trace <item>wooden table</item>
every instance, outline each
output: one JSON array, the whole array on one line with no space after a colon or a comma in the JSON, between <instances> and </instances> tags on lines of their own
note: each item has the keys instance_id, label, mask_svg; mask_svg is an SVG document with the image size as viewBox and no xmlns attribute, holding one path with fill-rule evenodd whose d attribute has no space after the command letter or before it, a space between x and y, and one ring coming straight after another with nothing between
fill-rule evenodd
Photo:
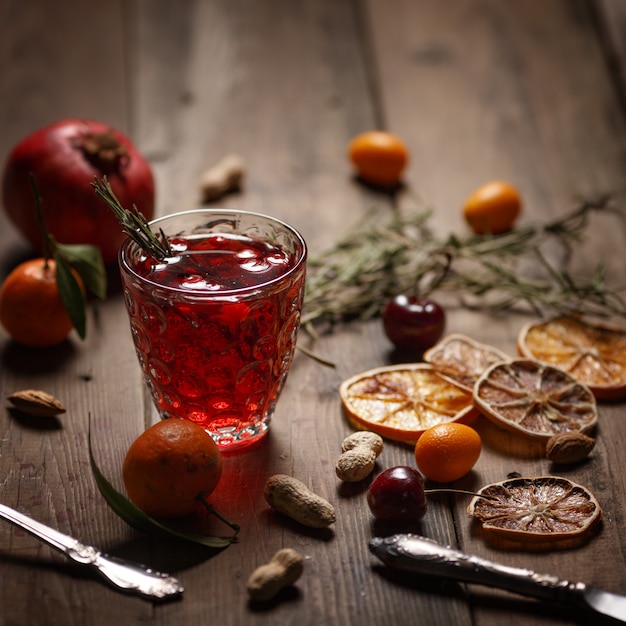
<instances>
[{"instance_id":1,"label":"wooden table","mask_svg":"<svg viewBox=\"0 0 626 626\"><path fill-rule=\"evenodd\" d=\"M199 174L230 151L241 154L249 167L244 190L220 204L276 215L298 227L316 256L374 207L391 207L391 199L356 183L346 158L347 141L362 130L386 127L403 137L412 152L406 179L435 209L432 226L435 233L466 232L459 207L472 189L492 178L508 179L521 189L525 202L523 222L554 217L569 209L575 196L607 190L623 201L626 146L621 55L624 29L623 2L573 0L317 0L253 2L170 0L21 2L6 0L0 5L0 152L3 159L17 140L46 123L72 116L100 119L128 133L155 169L159 214L197 207ZM378 321L348 324L321 338L313 348L337 364L332 370L298 354L266 442L253 451L225 458L225 475L213 498L216 505L241 526L240 542L217 554L140 535L114 514L99 493L90 470L87 445L88 417L92 416L95 455L104 473L121 490L120 468L128 445L156 416L141 379L120 294L92 307L86 341L74 337L54 350L26 350L0 335L2 396L22 388L43 388L63 400L68 410L55 427L46 428L3 411L0 417L0 485L2 502L111 553L175 572L187 588L181 602L159 605L117 593L67 564L60 555L6 524L0 533L0 624L38 624L312 624L544 625L585 623L568 609L474 586L386 575L366 549L375 529L365 501L365 486L346 488L333 475L341 440L352 431L342 414L337 388L345 377L389 362L389 346ZM601 405L598 443L589 461L563 473L593 490L605 510L602 531L581 549L554 552L496 551L473 534L464 497L434 499L420 529L425 535L489 558L626 593L626 496L624 404ZM307 531L270 513L261 493L266 477L279 471L298 477L335 504L339 519L329 532ZM294 592L261 611L248 605L245 586L250 572L281 547L294 547L306 556L305 571ZM615 285L624 281L625 230L599 218L574 253L573 268L584 273L608 253L608 273ZM547 460L513 455L489 444L494 428L479 419L485 449L473 473L457 485L472 489L504 478L510 471L535 476L552 470ZM452 306L448 312L448 332L462 332L513 354L523 315L496 316ZM0 234L2 276L30 251L3 216ZM377 469L412 462L412 450L389 442Z\"/></svg>"}]
</instances>

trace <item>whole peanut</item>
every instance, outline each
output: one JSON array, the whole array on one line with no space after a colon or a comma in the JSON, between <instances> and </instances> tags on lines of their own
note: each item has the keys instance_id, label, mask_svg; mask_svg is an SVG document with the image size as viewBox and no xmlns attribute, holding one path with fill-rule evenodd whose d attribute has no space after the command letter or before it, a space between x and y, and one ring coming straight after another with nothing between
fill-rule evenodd
<instances>
[{"instance_id":1,"label":"whole peanut","mask_svg":"<svg viewBox=\"0 0 626 626\"><path fill-rule=\"evenodd\" d=\"M263 602L273 599L282 589L295 583L300 577L303 571L303 557L295 550L287 548L278 550L269 563L259 566L251 575L247 584L248 595L252 601Z\"/></svg>"},{"instance_id":2,"label":"whole peanut","mask_svg":"<svg viewBox=\"0 0 626 626\"><path fill-rule=\"evenodd\" d=\"M241 185L245 172L243 160L237 155L232 154L226 156L218 163L203 173L200 180L200 189L203 202L209 202L218 199L227 193L239 189Z\"/></svg>"},{"instance_id":3,"label":"whole peanut","mask_svg":"<svg viewBox=\"0 0 626 626\"><path fill-rule=\"evenodd\" d=\"M277 474L270 477L265 484L264 496L268 504L277 511L306 526L314 528L325 528L337 521L334 507L327 501L313 492L302 482L292 477L282 474Z\"/></svg>"},{"instance_id":4,"label":"whole peanut","mask_svg":"<svg viewBox=\"0 0 626 626\"><path fill-rule=\"evenodd\" d=\"M336 474L338 478L346 482L358 482L370 475L374 468L376 460L382 451L384 445L382 437L375 433L367 431L358 431L347 437L342 443L342 454L336 464Z\"/></svg>"}]
</instances>

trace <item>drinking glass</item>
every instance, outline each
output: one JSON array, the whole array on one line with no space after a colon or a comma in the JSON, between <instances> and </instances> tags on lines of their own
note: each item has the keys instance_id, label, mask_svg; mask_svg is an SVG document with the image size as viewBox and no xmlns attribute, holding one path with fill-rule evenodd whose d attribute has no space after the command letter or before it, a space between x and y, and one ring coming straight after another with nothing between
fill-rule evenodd
<instances>
[{"instance_id":1,"label":"drinking glass","mask_svg":"<svg viewBox=\"0 0 626 626\"><path fill-rule=\"evenodd\" d=\"M235 450L251 444L266 434L294 354L303 300L307 248L304 240L293 227L269 216L239 210L201 209L167 215L151 222L152 232L162 231L169 241L173 252L171 257L159 262L147 255L129 238L122 246L119 257L124 297L137 356L157 408L162 418L182 418L202 425L223 450Z\"/></svg>"}]
</instances>

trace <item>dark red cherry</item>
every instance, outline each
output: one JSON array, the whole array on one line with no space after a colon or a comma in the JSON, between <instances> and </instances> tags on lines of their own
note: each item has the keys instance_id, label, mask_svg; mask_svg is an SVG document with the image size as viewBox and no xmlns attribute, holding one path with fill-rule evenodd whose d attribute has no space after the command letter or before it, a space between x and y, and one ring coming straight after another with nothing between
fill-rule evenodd
<instances>
[{"instance_id":1,"label":"dark red cherry","mask_svg":"<svg viewBox=\"0 0 626 626\"><path fill-rule=\"evenodd\" d=\"M368 490L367 497L368 505L374 517L378 520L396 523L403 523L421 520L425 516L427 505L423 476L415 469L408 466L396 466L383 471L373 480Z\"/></svg>"},{"instance_id":2,"label":"dark red cherry","mask_svg":"<svg viewBox=\"0 0 626 626\"><path fill-rule=\"evenodd\" d=\"M403 352L421 353L436 344L443 334L445 327L445 312L439 304L431 300L408 295L398 295L388 301L382 312L382 318L385 332L387 336L397 349Z\"/></svg>"}]
</instances>

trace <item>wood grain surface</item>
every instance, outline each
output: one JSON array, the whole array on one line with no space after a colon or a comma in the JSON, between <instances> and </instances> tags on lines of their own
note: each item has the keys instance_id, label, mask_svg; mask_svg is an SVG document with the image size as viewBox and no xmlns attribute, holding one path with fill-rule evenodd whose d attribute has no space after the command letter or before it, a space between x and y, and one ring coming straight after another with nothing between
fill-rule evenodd
<instances>
[{"instance_id":1,"label":"wood grain surface","mask_svg":"<svg viewBox=\"0 0 626 626\"><path fill-rule=\"evenodd\" d=\"M345 154L349 139L365 129L386 128L402 136L412 153L405 179L433 208L432 227L435 234L466 233L459 207L474 188L492 178L508 179L523 192L523 222L555 218L571 208L580 196L612 191L623 214L626 144L623 90L624 4L618 0L342 0L212 0L44 1L1 0L0 15L0 160L24 135L60 118L81 117L102 120L128 134L152 164L157 182L158 214L199 207L198 180L203 171L228 153L239 153L248 165L243 191L227 196L218 204L275 215L301 230L313 255L319 255L372 210L412 210L414 200L408 192L392 198L358 184ZM0 412L0 498L3 503L106 551L176 573L186 586L183 601L158 606L111 590L23 532L4 524L0 531L0 625L135 625L351 624L510 625L538 626L591 623L572 610L492 590L387 572L368 552L367 543L378 531L364 501L367 484L341 485L333 472L343 438L352 431L341 410L337 387L347 376L391 362L391 350L378 321L342 325L310 346L336 364L329 369L298 353L266 440L252 451L225 456L224 475L212 501L242 528L239 542L218 553L141 535L116 516L101 497L90 471L87 442L90 416L96 458L107 477L121 490L121 464L128 446L157 415L146 391L136 358L114 267L108 299L90 308L86 341L74 337L55 349L29 350L16 345L0 330L1 398L20 388L42 388L62 399L68 412L47 426L20 418L6 408ZM626 495L624 403L601 404L597 446L588 462L558 472L591 488L604 508L602 531L577 550L541 552L496 549L478 536L465 515L466 496L434 496L418 531L481 556L626 593ZM335 505L339 519L329 531L306 530L270 512L261 494L266 477L278 472L296 476ZM471 490L511 474L540 475L556 471L542 455L527 456L516 440L480 418L476 425L485 448L473 472L454 485ZM572 268L585 276L604 258L612 284L624 284L626 231L618 219L597 217L572 255ZM305 554L305 573L295 587L270 606L254 607L247 602L246 581L252 570L284 546ZM495 316L450 304L447 331L462 332L513 355L518 330L529 317L511 313ZM2 277L32 252L3 214L0 218L0 270ZM411 449L388 442L376 469L414 463Z\"/></svg>"}]
</instances>

